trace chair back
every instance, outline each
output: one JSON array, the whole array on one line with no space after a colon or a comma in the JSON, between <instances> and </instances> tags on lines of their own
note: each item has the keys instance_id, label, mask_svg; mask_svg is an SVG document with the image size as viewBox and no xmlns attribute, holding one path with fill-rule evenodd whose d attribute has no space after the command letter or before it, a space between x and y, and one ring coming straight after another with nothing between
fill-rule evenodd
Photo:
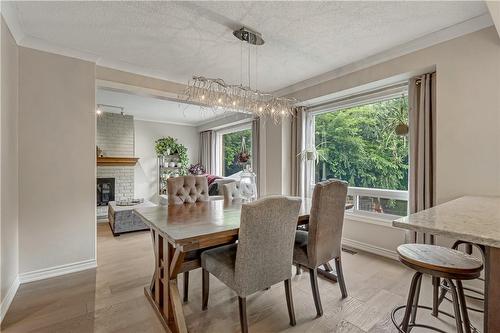
<instances>
[{"instance_id":1,"label":"chair back","mask_svg":"<svg viewBox=\"0 0 500 333\"><path fill-rule=\"evenodd\" d=\"M246 204L242 204L239 235L235 266L235 282L242 295L248 295L290 278L295 234L301 202L300 198L295 198L279 196L271 196Z\"/></svg>"},{"instance_id":2,"label":"chair back","mask_svg":"<svg viewBox=\"0 0 500 333\"><path fill-rule=\"evenodd\" d=\"M169 205L177 204L192 203L199 201L209 201L208 192L208 184L206 176L197 176L189 175L187 176L182 176L170 178L167 179L168 201Z\"/></svg>"},{"instance_id":3,"label":"chair back","mask_svg":"<svg viewBox=\"0 0 500 333\"><path fill-rule=\"evenodd\" d=\"M241 199L240 183L239 181L236 181L228 183L222 185L223 191L222 191L224 199L226 202L230 202L236 199Z\"/></svg>"},{"instance_id":4,"label":"chair back","mask_svg":"<svg viewBox=\"0 0 500 333\"><path fill-rule=\"evenodd\" d=\"M307 253L310 267L317 267L341 255L341 242L343 227L345 207L348 186L347 182L334 179L330 179L316 184L313 192L309 223Z\"/></svg>"}]
</instances>

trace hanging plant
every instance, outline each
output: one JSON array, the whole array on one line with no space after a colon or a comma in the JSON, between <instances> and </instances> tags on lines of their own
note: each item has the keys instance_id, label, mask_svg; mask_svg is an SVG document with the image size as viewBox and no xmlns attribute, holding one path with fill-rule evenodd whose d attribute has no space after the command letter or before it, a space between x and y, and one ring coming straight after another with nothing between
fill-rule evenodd
<instances>
[{"instance_id":1,"label":"hanging plant","mask_svg":"<svg viewBox=\"0 0 500 333\"><path fill-rule=\"evenodd\" d=\"M164 156L177 155L179 160L176 166L180 167L180 175L187 175L187 170L189 163L187 152L187 148L183 145L177 142L177 139L170 137L165 137L159 139L155 141L155 150L158 157Z\"/></svg>"},{"instance_id":2,"label":"hanging plant","mask_svg":"<svg viewBox=\"0 0 500 333\"><path fill-rule=\"evenodd\" d=\"M247 149L246 144L245 137L243 137L242 140L241 148L240 152L236 155L236 161L238 165L243 166L247 165L250 161L251 156Z\"/></svg>"}]
</instances>

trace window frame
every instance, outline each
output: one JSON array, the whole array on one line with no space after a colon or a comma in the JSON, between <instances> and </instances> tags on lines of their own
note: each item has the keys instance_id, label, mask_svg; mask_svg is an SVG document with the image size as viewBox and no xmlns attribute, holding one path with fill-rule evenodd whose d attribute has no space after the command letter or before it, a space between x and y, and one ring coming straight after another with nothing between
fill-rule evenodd
<instances>
[{"instance_id":1,"label":"window frame","mask_svg":"<svg viewBox=\"0 0 500 333\"><path fill-rule=\"evenodd\" d=\"M224 156L223 135L237 132L245 130L252 130L252 122L247 122L240 125L226 127L216 131L216 163L215 167L217 176L226 177L231 177L229 176L223 175ZM251 165L253 165L253 156L251 156Z\"/></svg>"},{"instance_id":2,"label":"window frame","mask_svg":"<svg viewBox=\"0 0 500 333\"><path fill-rule=\"evenodd\" d=\"M358 94L339 98L332 101L314 106L308 108L305 121L305 142L307 147L315 147L315 117L321 114L340 111L350 108L384 101L403 96L408 96L408 82L406 81L390 86L372 90ZM407 213L409 210L409 191L374 188L353 187L349 186L348 191L348 195L353 197L354 207L346 211L346 216L367 221L388 222L401 217L402 216L383 213L378 213L361 210L359 208L359 197L364 196L407 201ZM306 163L305 167L306 195L311 197L315 184L316 163Z\"/></svg>"}]
</instances>

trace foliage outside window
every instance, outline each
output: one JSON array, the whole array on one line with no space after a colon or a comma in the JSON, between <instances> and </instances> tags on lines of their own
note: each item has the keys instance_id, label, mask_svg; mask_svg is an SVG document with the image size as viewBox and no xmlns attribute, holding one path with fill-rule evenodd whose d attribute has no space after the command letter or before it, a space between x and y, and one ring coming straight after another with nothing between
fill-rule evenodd
<instances>
[{"instance_id":1,"label":"foliage outside window","mask_svg":"<svg viewBox=\"0 0 500 333\"><path fill-rule=\"evenodd\" d=\"M229 176L234 174L243 170L244 166L238 163L237 158L241 150L242 140L244 137L246 142L247 151L252 152L252 139L251 128L242 130L225 134L222 135L223 159L223 166L222 168L223 176Z\"/></svg>"},{"instance_id":2,"label":"foliage outside window","mask_svg":"<svg viewBox=\"0 0 500 333\"><path fill-rule=\"evenodd\" d=\"M396 134L396 128L400 129L402 124L408 124L408 102L406 97L400 97L369 104L346 108L337 111L319 114L314 117L314 140L320 157L314 169L314 177L316 182L331 178L337 178L347 181L352 188L363 188L408 191L408 144L407 137ZM361 195L357 197L359 210L396 215L407 215L407 201L373 196Z\"/></svg>"}]
</instances>

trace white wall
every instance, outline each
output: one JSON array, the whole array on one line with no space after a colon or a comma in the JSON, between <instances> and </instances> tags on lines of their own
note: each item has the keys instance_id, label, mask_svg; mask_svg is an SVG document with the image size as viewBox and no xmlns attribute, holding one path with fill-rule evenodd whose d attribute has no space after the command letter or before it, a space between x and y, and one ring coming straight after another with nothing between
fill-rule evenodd
<instances>
[{"instance_id":1,"label":"white wall","mask_svg":"<svg viewBox=\"0 0 500 333\"><path fill-rule=\"evenodd\" d=\"M199 159L199 134L196 127L177 125L164 123L134 120L135 128L135 157L139 158L134 171L134 185L136 198L143 198L157 203L158 182L157 165L157 159L154 147L154 142L161 137L170 136L178 139L178 141L187 147L190 163L196 163Z\"/></svg>"},{"instance_id":2,"label":"white wall","mask_svg":"<svg viewBox=\"0 0 500 333\"><path fill-rule=\"evenodd\" d=\"M0 299L2 306L2 316L12 298L9 293L15 292L15 283L18 272L18 192L18 132L17 128L18 120L18 48L2 17L1 22L1 145L1 204L0 208L1 214L1 275L0 279L1 283Z\"/></svg>"},{"instance_id":3,"label":"white wall","mask_svg":"<svg viewBox=\"0 0 500 333\"><path fill-rule=\"evenodd\" d=\"M19 61L19 198L20 205L19 224L19 274L79 262L92 262L96 258L95 189L96 169L95 150L95 65L89 62L26 48L20 46Z\"/></svg>"}]
</instances>

